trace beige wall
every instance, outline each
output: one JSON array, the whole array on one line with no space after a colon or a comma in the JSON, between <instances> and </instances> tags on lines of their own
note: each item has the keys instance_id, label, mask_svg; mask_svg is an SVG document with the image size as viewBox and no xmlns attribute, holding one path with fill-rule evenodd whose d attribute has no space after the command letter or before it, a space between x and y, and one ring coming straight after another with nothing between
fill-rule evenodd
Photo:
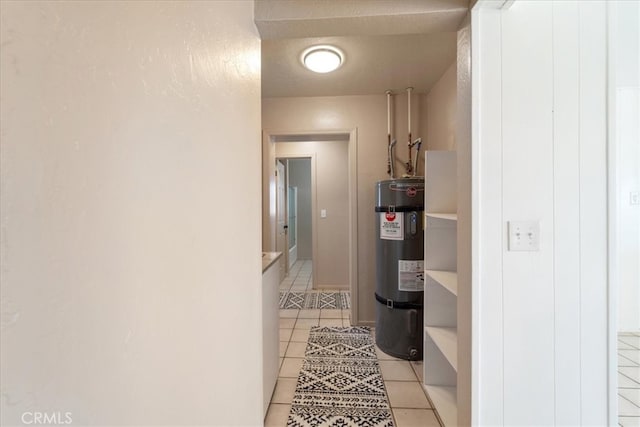
<instances>
[{"instance_id":1,"label":"beige wall","mask_svg":"<svg viewBox=\"0 0 640 427\"><path fill-rule=\"evenodd\" d=\"M261 267L259 258L260 212L260 44L253 22L253 2L206 2L1 2L1 250L2 329L1 340L1 425L20 425L23 411L70 414L74 425L260 425L262 421ZM238 166L242 162L242 182L229 186ZM242 295L242 307L228 305ZM243 207L232 212L223 207Z\"/></svg>"},{"instance_id":2,"label":"beige wall","mask_svg":"<svg viewBox=\"0 0 640 427\"><path fill-rule=\"evenodd\" d=\"M268 98L263 99L262 107L263 130L268 134L345 131L357 130L357 156L355 164L357 171L356 211L357 219L357 267L358 307L357 320L361 322L373 322L375 317L373 293L375 288L375 254L374 185L378 180L387 179L386 168L387 139L386 118L386 95L330 97ZM396 95L394 113L397 118L398 155L397 168L398 174L403 173L402 164L407 158L406 148L407 132L406 118L407 106L406 94ZM265 216L264 231L266 248L271 242L269 201L265 200L264 210ZM414 132L414 138L420 136L416 134L419 127L419 97L415 96L412 101L416 107L412 109ZM265 167L264 184L265 194L269 194L269 182L268 169ZM420 164L424 164L422 153ZM268 153L267 146L264 153Z\"/></svg>"},{"instance_id":3,"label":"beige wall","mask_svg":"<svg viewBox=\"0 0 640 427\"><path fill-rule=\"evenodd\" d=\"M348 288L349 280L349 239L348 150L348 141L306 141L302 142L284 142L276 143L276 157L313 155L312 180L312 185L315 189L315 211L311 212L315 229L314 283L314 288ZM327 215L323 219L320 214L320 210L325 210Z\"/></svg>"},{"instance_id":4,"label":"beige wall","mask_svg":"<svg viewBox=\"0 0 640 427\"><path fill-rule=\"evenodd\" d=\"M426 120L423 121L426 126L423 132L423 139L426 139L427 150L455 150L456 148L456 80L456 61L447 70L426 96Z\"/></svg>"}]
</instances>

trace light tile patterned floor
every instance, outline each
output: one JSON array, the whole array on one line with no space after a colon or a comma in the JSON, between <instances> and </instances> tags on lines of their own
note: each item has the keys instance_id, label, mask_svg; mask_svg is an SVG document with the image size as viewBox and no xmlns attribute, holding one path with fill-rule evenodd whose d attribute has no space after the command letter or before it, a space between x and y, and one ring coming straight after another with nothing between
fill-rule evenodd
<instances>
[{"instance_id":1,"label":"light tile patterned floor","mask_svg":"<svg viewBox=\"0 0 640 427\"><path fill-rule=\"evenodd\" d=\"M305 310L283 309L280 313L280 370L278 380L265 421L265 427L281 427L286 426L299 372L302 364L311 326L350 326L350 310L312 309ZM428 399L421 386L422 362L410 362L392 357L376 349L381 369L394 419L394 425L398 427L433 426L441 426ZM298 261L292 268L288 277L284 279L280 286L280 290L312 291L311 274L311 261Z\"/></svg>"},{"instance_id":2,"label":"light tile patterned floor","mask_svg":"<svg viewBox=\"0 0 640 427\"><path fill-rule=\"evenodd\" d=\"M280 373L265 422L266 427L279 427L286 426L288 416L304 354L311 326L326 325L350 326L350 310L284 309L280 312ZM420 384L422 376L422 362L409 362L392 357L376 348L396 427L433 426L441 426ZM640 427L640 332L621 332L618 337L618 399L619 425L625 427ZM311 261L298 261L292 268L288 277L284 279L280 285L280 291L312 291L312 268Z\"/></svg>"},{"instance_id":3,"label":"light tile patterned floor","mask_svg":"<svg viewBox=\"0 0 640 427\"><path fill-rule=\"evenodd\" d=\"M618 405L619 425L625 427L640 426L640 332L637 331L633 332L622 332L618 334Z\"/></svg>"}]
</instances>

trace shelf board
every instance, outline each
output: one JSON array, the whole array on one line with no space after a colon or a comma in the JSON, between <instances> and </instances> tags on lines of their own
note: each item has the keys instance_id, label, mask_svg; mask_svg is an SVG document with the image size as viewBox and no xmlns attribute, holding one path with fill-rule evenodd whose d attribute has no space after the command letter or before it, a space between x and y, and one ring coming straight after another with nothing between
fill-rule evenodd
<instances>
[{"instance_id":1,"label":"shelf board","mask_svg":"<svg viewBox=\"0 0 640 427\"><path fill-rule=\"evenodd\" d=\"M457 372L457 328L436 327L428 326L426 328L427 333L455 371Z\"/></svg>"},{"instance_id":2,"label":"shelf board","mask_svg":"<svg viewBox=\"0 0 640 427\"><path fill-rule=\"evenodd\" d=\"M457 387L439 386L425 385L425 389L444 425L445 426L457 426Z\"/></svg>"},{"instance_id":3,"label":"shelf board","mask_svg":"<svg viewBox=\"0 0 640 427\"><path fill-rule=\"evenodd\" d=\"M457 213L436 213L426 212L425 216L438 219L450 220L453 221L457 221Z\"/></svg>"},{"instance_id":4,"label":"shelf board","mask_svg":"<svg viewBox=\"0 0 640 427\"><path fill-rule=\"evenodd\" d=\"M439 270L425 270L426 274L454 295L458 296L457 295L457 273L455 272Z\"/></svg>"}]
</instances>

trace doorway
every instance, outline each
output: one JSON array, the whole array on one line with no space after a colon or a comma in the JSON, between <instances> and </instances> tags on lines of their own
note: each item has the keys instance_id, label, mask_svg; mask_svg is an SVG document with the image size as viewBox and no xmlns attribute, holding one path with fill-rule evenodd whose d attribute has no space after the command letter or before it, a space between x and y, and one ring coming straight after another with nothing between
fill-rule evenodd
<instances>
[{"instance_id":1,"label":"doorway","mask_svg":"<svg viewBox=\"0 0 640 427\"><path fill-rule=\"evenodd\" d=\"M312 157L295 158L279 157L276 160L277 178L276 208L277 228L276 251L282 252L285 258L285 262L281 263L282 275L280 280L289 275L297 261L306 262L310 272L313 258L313 234L312 200L314 196L314 190L312 184Z\"/></svg>"},{"instance_id":2,"label":"doorway","mask_svg":"<svg viewBox=\"0 0 640 427\"><path fill-rule=\"evenodd\" d=\"M356 211L356 130L342 131L316 133L301 133L297 132L265 133L263 137L264 198L263 247L268 250L276 247L277 228L276 213L276 159L294 164L300 160L306 159L311 169L311 245L311 281L313 290L332 289L343 289L351 292L351 318L357 320L357 234ZM299 185L291 185L296 188L297 206L295 241L296 245L295 255L299 261L304 257L303 217L302 206L304 196ZM292 250L287 257L294 255Z\"/></svg>"},{"instance_id":3,"label":"doorway","mask_svg":"<svg viewBox=\"0 0 640 427\"><path fill-rule=\"evenodd\" d=\"M609 100L609 143L608 164L609 202L609 407L618 409L610 411L610 424L637 425L640 420L640 379L637 374L640 361L640 270L638 264L640 253L640 155L638 118L640 114L640 36L639 24L640 16L640 5L635 2L610 2L609 6L609 80L608 84Z\"/></svg>"},{"instance_id":4,"label":"doorway","mask_svg":"<svg viewBox=\"0 0 640 427\"><path fill-rule=\"evenodd\" d=\"M312 185L312 159L309 157L305 158L287 158L288 194L289 240L289 269L299 260L312 262L313 258L312 246L313 248L312 230L313 226L312 207L313 190Z\"/></svg>"},{"instance_id":5,"label":"doorway","mask_svg":"<svg viewBox=\"0 0 640 427\"><path fill-rule=\"evenodd\" d=\"M348 150L348 140L338 138L326 140L320 135L309 140L297 141L278 141L275 145L277 161L284 166L287 187L297 187L299 211L297 219L298 237L297 259L311 259L313 275L313 289L349 290L349 236L348 207L349 203ZM291 237L291 223L283 226ZM292 247L279 246L278 251L290 250ZM282 229L279 212L278 231ZM288 207L290 200L283 204ZM288 265L293 264L289 258Z\"/></svg>"}]
</instances>

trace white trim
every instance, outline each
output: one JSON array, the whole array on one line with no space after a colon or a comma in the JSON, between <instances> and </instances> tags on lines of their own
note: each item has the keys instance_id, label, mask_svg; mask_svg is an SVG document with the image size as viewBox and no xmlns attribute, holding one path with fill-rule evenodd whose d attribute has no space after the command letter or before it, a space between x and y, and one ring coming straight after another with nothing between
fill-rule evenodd
<instances>
[{"instance_id":1,"label":"white trim","mask_svg":"<svg viewBox=\"0 0 640 427\"><path fill-rule=\"evenodd\" d=\"M358 323L359 316L358 307L359 286L358 277L358 237L357 220L358 216L357 201L357 148L358 140L356 127L349 132L348 162L349 166L349 193L350 239L350 285L351 307L351 319L352 324Z\"/></svg>"},{"instance_id":2,"label":"white trim","mask_svg":"<svg viewBox=\"0 0 640 427\"><path fill-rule=\"evenodd\" d=\"M478 301L478 297L480 290L480 235L480 180L479 142L480 130L480 63L481 59L478 47L480 39L480 11L481 5L476 4L471 13L471 85L472 91L471 104L471 136L472 140L471 147L471 162L472 166L471 177L471 291L471 398L471 425L475 426L479 425L480 415L480 391L479 364L480 344L478 339L480 328L480 309Z\"/></svg>"},{"instance_id":3,"label":"white trim","mask_svg":"<svg viewBox=\"0 0 640 427\"><path fill-rule=\"evenodd\" d=\"M616 1L607 2L607 46L608 50L607 67L607 131L608 145L607 149L608 203L608 333L607 341L608 365L608 419L609 425L618 425L618 417L617 334L618 330L618 253L617 246L618 226L617 217L618 213L617 202L617 163L616 124L616 75L615 58L616 54L614 33L618 10Z\"/></svg>"}]
</instances>

